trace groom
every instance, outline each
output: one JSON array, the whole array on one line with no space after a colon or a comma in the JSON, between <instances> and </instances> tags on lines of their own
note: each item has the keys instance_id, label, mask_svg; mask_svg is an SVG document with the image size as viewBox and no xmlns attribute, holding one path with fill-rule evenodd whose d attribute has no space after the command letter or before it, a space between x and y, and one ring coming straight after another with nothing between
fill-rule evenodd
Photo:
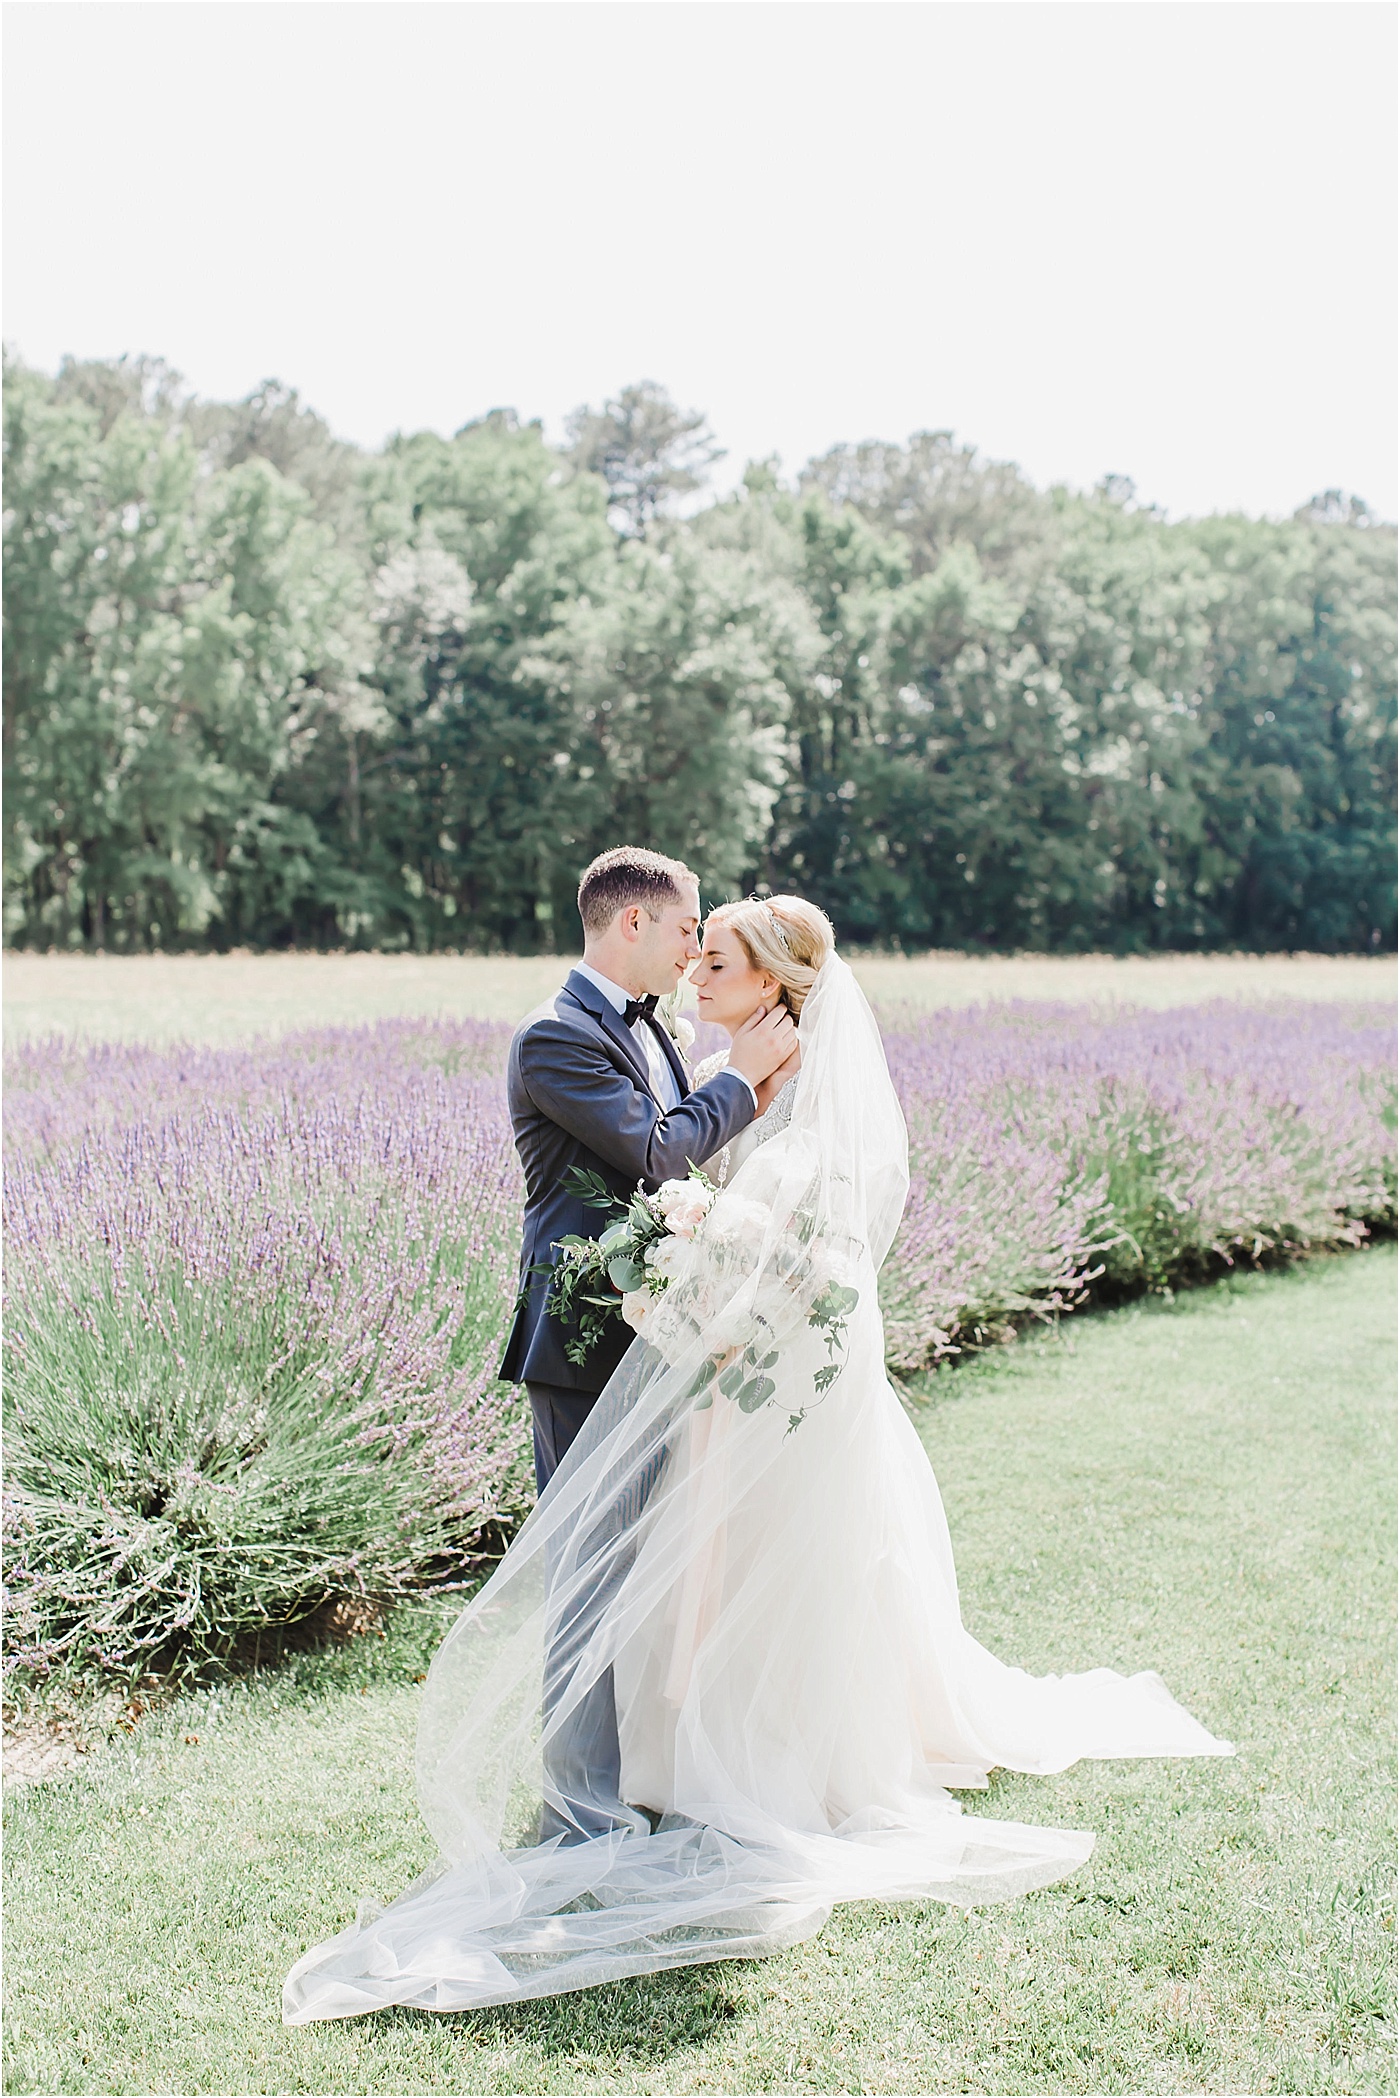
<instances>
[{"instance_id":1,"label":"groom","mask_svg":"<svg viewBox=\"0 0 1400 2098\"><path fill-rule=\"evenodd\" d=\"M642 1183L650 1191L714 1154L755 1117L757 1087L792 1054L796 1031L784 1006L755 1016L734 1038L727 1068L693 1091L673 1038L652 1016L659 997L674 991L700 951L698 879L682 862L626 845L602 854L585 870L577 893L585 950L562 990L523 1022L510 1047L508 1093L515 1138L526 1181L520 1303L499 1372L503 1379L525 1383L533 1412L536 1479L542 1492L634 1337L621 1319L581 1367L564 1352L573 1332L545 1310L553 1245L567 1234L596 1237L608 1221L561 1185L571 1167L591 1168L624 1200Z\"/></svg>"},{"instance_id":2,"label":"groom","mask_svg":"<svg viewBox=\"0 0 1400 2098\"><path fill-rule=\"evenodd\" d=\"M507 1093L526 1184L520 1301L501 1367L501 1377L526 1384L532 1410L536 1476L542 1493L634 1337L620 1317L582 1366L571 1362L565 1350L572 1331L546 1309L554 1245L567 1234L595 1237L608 1221L561 1185L571 1167L591 1168L620 1198L678 1177L720 1149L756 1116L758 1086L792 1054L795 1030L785 1006L757 1014L734 1036L728 1067L694 1090L673 1039L653 1018L657 998L673 991L700 951L698 878L682 863L642 848L621 847L600 855L584 872L578 892L585 953L559 993L525 1020L512 1042ZM550 1713L598 1597L582 1594L552 1624L545 1659L545 1801L538 1839L575 1843L636 1822L620 1800L620 1754L612 1675L609 1667L567 1715L550 1728Z\"/></svg>"}]
</instances>

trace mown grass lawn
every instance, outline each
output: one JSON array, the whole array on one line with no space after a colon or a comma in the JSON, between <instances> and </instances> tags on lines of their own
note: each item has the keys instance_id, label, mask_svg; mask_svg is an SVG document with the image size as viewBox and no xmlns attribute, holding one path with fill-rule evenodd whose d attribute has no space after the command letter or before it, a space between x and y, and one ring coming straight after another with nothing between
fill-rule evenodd
<instances>
[{"instance_id":1,"label":"mown grass lawn","mask_svg":"<svg viewBox=\"0 0 1400 2098\"><path fill-rule=\"evenodd\" d=\"M813 1941L767 1963L711 1967L460 2018L408 2013L288 2032L278 2023L281 1976L306 1943L340 1928L363 1894L390 1895L429 1858L410 1789L416 1678L445 1620L441 1604L404 1614L389 1634L184 1700L59 1778L11 1797L7 1841L7 2089L14 2092L1391 2092L1396 2084L1388 2021L1395 1953L1392 1859L1393 1247L1085 1319L933 1379L916 1411L949 1505L969 1623L1003 1656L1039 1669L1157 1665L1187 1704L1240 1747L1234 1762L1092 1765L1051 1781L1002 1777L978 1810L1093 1829L1099 1848L1076 1879L1013 1905L965 1914L932 1905L850 1907Z\"/></svg>"}]
</instances>

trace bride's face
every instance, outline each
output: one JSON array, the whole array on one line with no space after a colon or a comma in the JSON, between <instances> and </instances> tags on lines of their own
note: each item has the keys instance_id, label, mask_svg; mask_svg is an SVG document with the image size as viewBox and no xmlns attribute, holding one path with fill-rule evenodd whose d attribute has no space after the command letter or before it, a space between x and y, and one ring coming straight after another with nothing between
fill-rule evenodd
<instances>
[{"instance_id":1,"label":"bride's face","mask_svg":"<svg viewBox=\"0 0 1400 2098\"><path fill-rule=\"evenodd\" d=\"M701 1019L715 1022L732 1034L762 1005L771 1010L780 988L772 973L755 968L737 936L727 927L706 928L701 957L691 973Z\"/></svg>"}]
</instances>

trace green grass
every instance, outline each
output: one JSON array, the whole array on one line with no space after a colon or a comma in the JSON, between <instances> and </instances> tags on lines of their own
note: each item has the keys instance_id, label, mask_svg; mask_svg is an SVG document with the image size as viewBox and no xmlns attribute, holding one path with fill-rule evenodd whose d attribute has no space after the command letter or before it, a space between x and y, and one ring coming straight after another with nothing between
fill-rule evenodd
<instances>
[{"instance_id":1,"label":"green grass","mask_svg":"<svg viewBox=\"0 0 1400 2098\"><path fill-rule=\"evenodd\" d=\"M354 1024L401 1016L444 1016L516 1021L559 986L571 963L569 957L474 957L354 954L92 956L19 952L5 956L4 1033L11 1044L55 1032L87 1039L236 1041L308 1026ZM988 999L1117 1000L1150 1007L1177 1006L1220 996L1253 1001L1283 995L1309 999L1395 999L1396 957L1207 955L982 957L943 953L914 957L855 957L855 970L870 999L928 1008L967 1005Z\"/></svg>"},{"instance_id":2,"label":"green grass","mask_svg":"<svg viewBox=\"0 0 1400 2098\"><path fill-rule=\"evenodd\" d=\"M1393 1248L1384 1248L1081 1320L933 1379L916 1415L946 1493L970 1625L1004 1657L1041 1669L1155 1665L1205 1722L1238 1742L1236 1761L1087 1766L1050 1781L1002 1777L978 1810L1093 1829L1099 1848L1075 1880L1012 1905L965 1914L926 1904L851 1907L813 1941L769 1962L715 1966L468 2017L405 2013L287 2032L277 2021L281 1976L305 1944L342 1926L362 1895L391 1895L429 1858L410 1789L416 1682L446 1618L442 1604L400 1615L389 1634L184 1700L10 1804L7 1849L8 2090L18 2092L1392 2092L1396 2079L1386 2024L1396 1946L1391 1893Z\"/></svg>"}]
</instances>

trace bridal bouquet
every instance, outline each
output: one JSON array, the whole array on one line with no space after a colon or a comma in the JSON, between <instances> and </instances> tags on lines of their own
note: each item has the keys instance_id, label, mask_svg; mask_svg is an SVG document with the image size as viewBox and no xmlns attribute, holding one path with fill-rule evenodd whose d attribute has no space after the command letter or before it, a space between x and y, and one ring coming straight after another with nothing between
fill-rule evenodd
<instances>
[{"instance_id":1,"label":"bridal bouquet","mask_svg":"<svg viewBox=\"0 0 1400 2098\"><path fill-rule=\"evenodd\" d=\"M771 1402L777 1385L771 1373L783 1355L789 1373L805 1329L823 1340L826 1359L810 1368L814 1402L819 1404L844 1369L849 1319L859 1302L856 1262L840 1247L812 1203L776 1204L733 1195L709 1226L697 1252L707 1257L691 1264L689 1284L676 1306L691 1337L709 1345L689 1391L698 1409L712 1405L716 1391L747 1413ZM806 1404L789 1413L789 1433L800 1425L812 1407Z\"/></svg>"},{"instance_id":2,"label":"bridal bouquet","mask_svg":"<svg viewBox=\"0 0 1400 2098\"><path fill-rule=\"evenodd\" d=\"M694 1166L686 1179L667 1180L650 1196L639 1188L626 1204L613 1195L599 1175L575 1168L565 1184L589 1206L621 1212L596 1241L572 1235L559 1241L547 1309L579 1330L565 1347L570 1360L582 1365L616 1313L670 1360L677 1360L701 1340L708 1352L687 1393L699 1409L712 1405L716 1391L747 1413L771 1402L777 1387L771 1372L805 1327L824 1340L826 1358L810 1372L816 1402L823 1398L844 1368L849 1318L859 1302L855 1265L832 1241L813 1208L799 1202L780 1219L774 1206L730 1193L718 1214L712 1216L720 1191ZM801 1424L810 1406L789 1413L789 1431Z\"/></svg>"},{"instance_id":3,"label":"bridal bouquet","mask_svg":"<svg viewBox=\"0 0 1400 2098\"><path fill-rule=\"evenodd\" d=\"M577 1167L565 1176L565 1186L589 1207L622 1211L596 1241L572 1233L555 1243L562 1256L553 1270L547 1310L564 1322L578 1324L578 1338L565 1343L567 1359L582 1367L603 1334L609 1317L619 1313L635 1332L641 1331L654 1297L665 1290L683 1255L683 1250L707 1215L720 1191L693 1165L687 1178L664 1181L653 1196L639 1188L626 1204L616 1197L599 1174Z\"/></svg>"}]
</instances>

